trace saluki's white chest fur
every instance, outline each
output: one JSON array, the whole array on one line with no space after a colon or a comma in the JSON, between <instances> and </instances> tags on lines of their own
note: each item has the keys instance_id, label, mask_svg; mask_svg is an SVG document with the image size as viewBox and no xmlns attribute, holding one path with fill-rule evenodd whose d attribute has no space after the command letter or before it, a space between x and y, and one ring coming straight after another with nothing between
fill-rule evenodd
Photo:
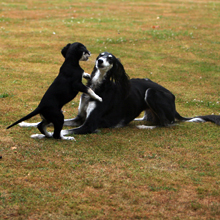
<instances>
[{"instance_id":1,"label":"saluki's white chest fur","mask_svg":"<svg viewBox=\"0 0 220 220\"><path fill-rule=\"evenodd\" d=\"M99 85L101 84L103 79L106 72L104 71L97 70L93 78L92 79L92 89L94 89Z\"/></svg>"}]
</instances>

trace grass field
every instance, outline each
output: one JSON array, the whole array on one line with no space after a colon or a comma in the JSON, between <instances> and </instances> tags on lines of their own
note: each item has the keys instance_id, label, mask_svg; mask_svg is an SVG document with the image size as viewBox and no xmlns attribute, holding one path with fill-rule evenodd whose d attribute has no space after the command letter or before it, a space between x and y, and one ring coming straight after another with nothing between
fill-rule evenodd
<instances>
[{"instance_id":1,"label":"grass field","mask_svg":"<svg viewBox=\"0 0 220 220\"><path fill-rule=\"evenodd\" d=\"M113 129L103 129L97 134L75 136L77 142L48 139L38 140L31 139L30 135L39 132L34 128L21 128L17 126L9 130L4 129L10 124L33 110L38 104L44 93L58 73L63 60L60 50L68 43L79 41L86 45L92 53L90 61L80 63L85 71L91 73L96 57L100 52L107 51L119 57L130 77L147 77L163 85L176 95L177 110L184 116L192 116L210 114L220 115L220 2L203 0L186 1L176 0L128 0L118 1L84 0L80 1L60 0L37 1L33 0L2 0L0 4L0 117L0 210L0 219L27 219L31 220L66 219L220 219L220 128L212 123L185 123L169 128L160 128L153 130L137 130L135 121L123 128ZM65 118L76 117L80 94L63 108ZM28 121L35 122L40 120L39 116Z\"/></svg>"}]
</instances>

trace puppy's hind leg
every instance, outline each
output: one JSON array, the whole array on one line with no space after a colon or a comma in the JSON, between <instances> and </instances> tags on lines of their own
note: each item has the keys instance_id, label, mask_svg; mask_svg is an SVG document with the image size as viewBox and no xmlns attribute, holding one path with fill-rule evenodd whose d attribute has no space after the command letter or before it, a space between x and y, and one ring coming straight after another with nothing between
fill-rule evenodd
<instances>
[{"instance_id":1,"label":"puppy's hind leg","mask_svg":"<svg viewBox=\"0 0 220 220\"><path fill-rule=\"evenodd\" d=\"M46 120L43 120L39 125L38 123L37 129L38 127L39 131L47 137L49 138L52 137L52 133L47 131L46 129L49 124Z\"/></svg>"},{"instance_id":2,"label":"puppy's hind leg","mask_svg":"<svg viewBox=\"0 0 220 220\"><path fill-rule=\"evenodd\" d=\"M44 138L45 137L50 138L52 137L52 133L47 131L46 129L49 124L46 120L42 120L42 122L38 123L37 127L41 133L42 134L35 134L31 135L31 138L40 139Z\"/></svg>"},{"instance_id":3,"label":"puppy's hind leg","mask_svg":"<svg viewBox=\"0 0 220 220\"><path fill-rule=\"evenodd\" d=\"M52 122L54 125L54 129L53 138L57 139L70 140L75 140L75 138L73 137L65 137L61 135L61 131L63 127L64 121L64 116L61 111L59 114L57 114Z\"/></svg>"}]
</instances>

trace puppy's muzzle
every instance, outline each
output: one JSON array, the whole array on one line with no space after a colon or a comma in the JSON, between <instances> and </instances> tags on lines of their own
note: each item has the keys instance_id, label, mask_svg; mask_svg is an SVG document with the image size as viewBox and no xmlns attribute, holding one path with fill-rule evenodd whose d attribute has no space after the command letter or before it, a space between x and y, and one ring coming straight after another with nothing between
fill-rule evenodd
<instances>
[{"instance_id":1,"label":"puppy's muzzle","mask_svg":"<svg viewBox=\"0 0 220 220\"><path fill-rule=\"evenodd\" d=\"M87 61L89 58L91 54L89 51L87 52L83 52L83 54L80 60L83 61Z\"/></svg>"}]
</instances>

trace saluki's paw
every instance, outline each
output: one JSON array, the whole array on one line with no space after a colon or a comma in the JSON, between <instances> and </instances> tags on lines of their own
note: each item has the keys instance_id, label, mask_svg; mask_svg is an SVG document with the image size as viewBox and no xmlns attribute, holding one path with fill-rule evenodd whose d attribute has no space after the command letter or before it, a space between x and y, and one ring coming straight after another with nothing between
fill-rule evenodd
<instances>
[{"instance_id":1,"label":"saluki's paw","mask_svg":"<svg viewBox=\"0 0 220 220\"><path fill-rule=\"evenodd\" d=\"M35 134L31 135L31 138L36 139L42 139L46 137L45 135L41 134Z\"/></svg>"},{"instance_id":2,"label":"saluki's paw","mask_svg":"<svg viewBox=\"0 0 220 220\"><path fill-rule=\"evenodd\" d=\"M61 130L61 135L62 137L67 135L72 134L68 131L70 130Z\"/></svg>"},{"instance_id":3,"label":"saluki's paw","mask_svg":"<svg viewBox=\"0 0 220 220\"><path fill-rule=\"evenodd\" d=\"M32 123L22 122L18 124L20 127L38 127L36 126L40 123Z\"/></svg>"},{"instance_id":4,"label":"saluki's paw","mask_svg":"<svg viewBox=\"0 0 220 220\"><path fill-rule=\"evenodd\" d=\"M153 129L157 127L158 126L150 126L140 125L135 126L139 129Z\"/></svg>"},{"instance_id":5,"label":"saluki's paw","mask_svg":"<svg viewBox=\"0 0 220 220\"><path fill-rule=\"evenodd\" d=\"M65 137L66 136L61 136L62 141L63 140L68 140L75 141L77 140L73 137L69 136Z\"/></svg>"},{"instance_id":6,"label":"saluki's paw","mask_svg":"<svg viewBox=\"0 0 220 220\"><path fill-rule=\"evenodd\" d=\"M101 133L101 130L97 129L92 133Z\"/></svg>"}]
</instances>

